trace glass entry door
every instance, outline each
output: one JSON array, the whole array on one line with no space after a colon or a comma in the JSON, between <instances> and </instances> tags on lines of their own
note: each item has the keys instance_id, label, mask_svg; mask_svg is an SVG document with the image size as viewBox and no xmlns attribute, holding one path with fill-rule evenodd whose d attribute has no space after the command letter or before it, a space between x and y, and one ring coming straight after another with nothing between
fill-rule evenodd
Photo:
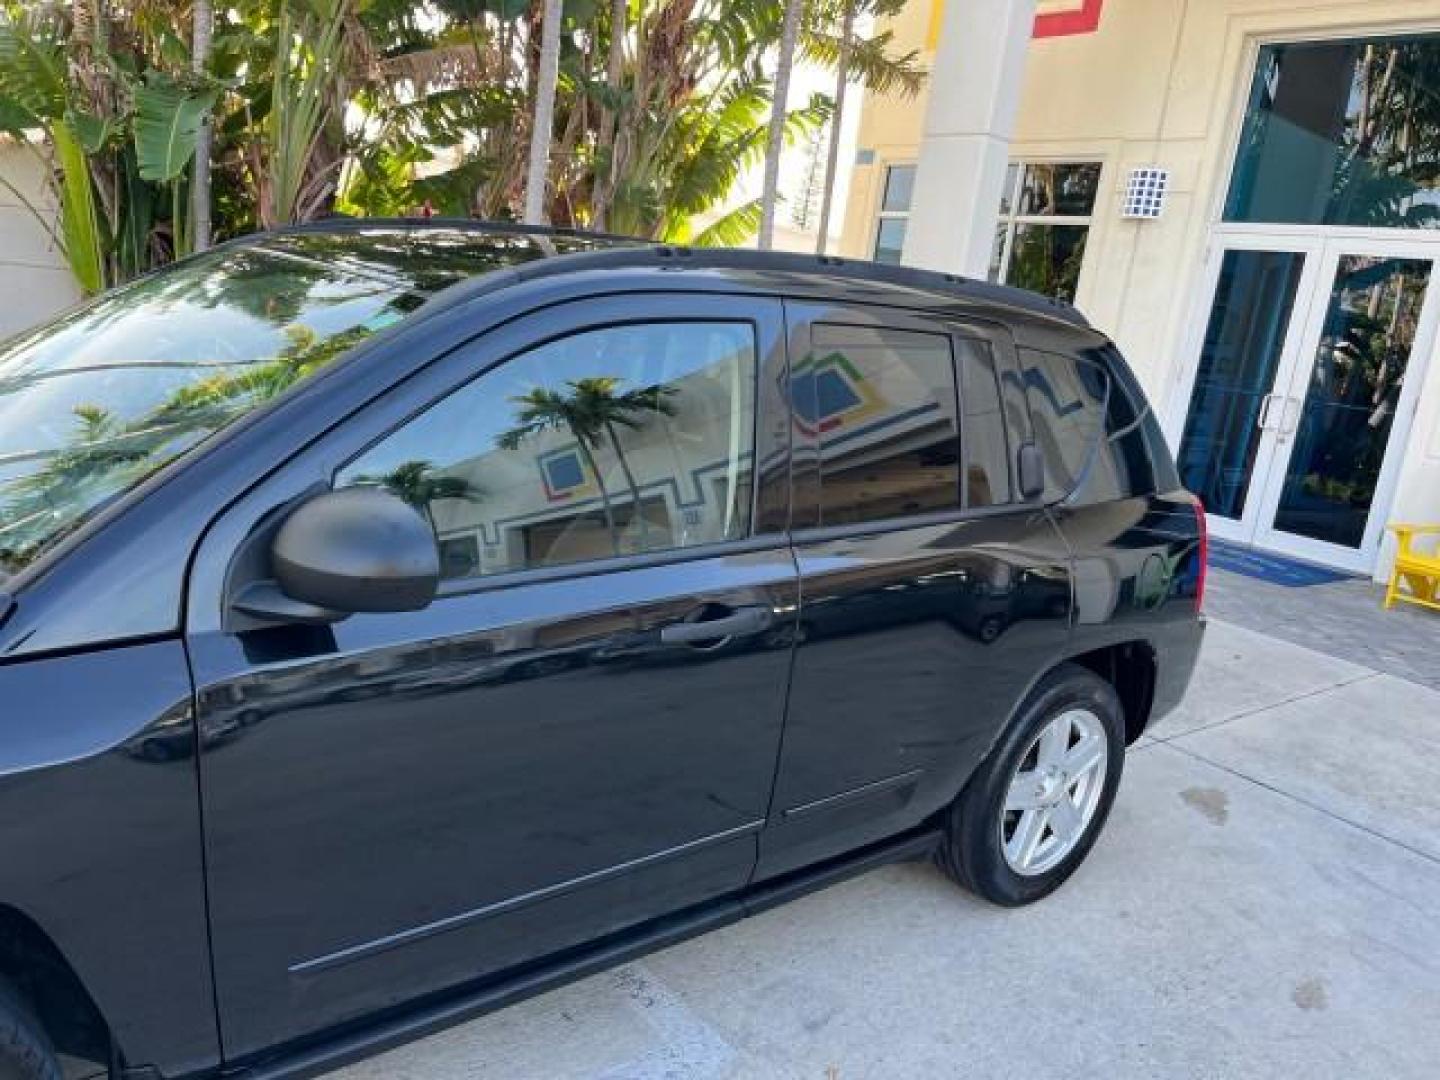
<instances>
[{"instance_id":1,"label":"glass entry door","mask_svg":"<svg viewBox=\"0 0 1440 1080\"><path fill-rule=\"evenodd\" d=\"M1372 568L1426 359L1431 351L1436 308L1430 287L1440 252L1433 242L1351 239L1282 241L1231 237L1212 264L1213 300L1199 354L1178 455L1182 478L1205 501L1216 535L1354 570Z\"/></svg>"}]
</instances>

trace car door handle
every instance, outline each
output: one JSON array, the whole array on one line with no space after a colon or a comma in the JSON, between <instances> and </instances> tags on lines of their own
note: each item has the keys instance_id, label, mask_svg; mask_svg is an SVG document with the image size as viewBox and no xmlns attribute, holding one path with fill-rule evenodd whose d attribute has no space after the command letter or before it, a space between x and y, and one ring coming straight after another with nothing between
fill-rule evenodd
<instances>
[{"instance_id":1,"label":"car door handle","mask_svg":"<svg viewBox=\"0 0 1440 1080\"><path fill-rule=\"evenodd\" d=\"M741 607L719 617L692 622L684 622L663 627L660 633L662 644L690 644L713 641L739 635L758 633L767 629L773 624L774 614L768 606Z\"/></svg>"}]
</instances>

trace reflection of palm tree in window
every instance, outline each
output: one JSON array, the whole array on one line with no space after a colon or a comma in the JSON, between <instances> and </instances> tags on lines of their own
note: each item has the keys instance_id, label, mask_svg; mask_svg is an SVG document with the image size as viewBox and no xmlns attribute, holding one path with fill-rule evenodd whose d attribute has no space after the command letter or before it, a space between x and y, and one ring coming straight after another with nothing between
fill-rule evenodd
<instances>
[{"instance_id":1,"label":"reflection of palm tree in window","mask_svg":"<svg viewBox=\"0 0 1440 1080\"><path fill-rule=\"evenodd\" d=\"M539 387L511 400L518 406L516 426L500 436L496 443L503 449L515 449L528 437L549 430L567 430L574 436L587 467L595 478L614 552L620 554L620 541L610 494L594 453L610 442L632 498L632 517L639 520L641 550L649 550L648 526L641 502L639 486L620 442L619 427L638 431L647 415L674 416L675 408L668 399L678 391L659 384L628 391L618 391L622 379L605 376L568 381L569 394Z\"/></svg>"},{"instance_id":2,"label":"reflection of palm tree in window","mask_svg":"<svg viewBox=\"0 0 1440 1080\"><path fill-rule=\"evenodd\" d=\"M1424 191L1435 187L1434 166L1440 134L1440 102L1433 89L1440 81L1440 51L1432 40L1397 43L1367 43L1358 61L1344 139L1348 146L1336 169L1331 220L1343 224L1416 228L1440 225L1440 206L1415 200Z\"/></svg>"},{"instance_id":3,"label":"reflection of palm tree in window","mask_svg":"<svg viewBox=\"0 0 1440 1080\"><path fill-rule=\"evenodd\" d=\"M430 461L406 461L382 476L358 476L355 483L377 485L385 488L422 513L438 537L438 529L434 518L433 503L444 500L480 501L483 495L480 489L465 478L451 475L437 475Z\"/></svg>"},{"instance_id":4,"label":"reflection of palm tree in window","mask_svg":"<svg viewBox=\"0 0 1440 1080\"><path fill-rule=\"evenodd\" d=\"M163 402L128 423L101 406L83 403L72 410L77 424L62 447L35 452L27 461L11 461L32 470L0 482L0 510L7 573L31 561L38 543L54 541L53 524L58 521L71 528L96 509L94 493L123 491L140 478L154 472L238 416L274 398L371 335L372 331L361 325L324 340L303 324L286 327L287 345L275 357L237 370L227 369L174 390Z\"/></svg>"}]
</instances>

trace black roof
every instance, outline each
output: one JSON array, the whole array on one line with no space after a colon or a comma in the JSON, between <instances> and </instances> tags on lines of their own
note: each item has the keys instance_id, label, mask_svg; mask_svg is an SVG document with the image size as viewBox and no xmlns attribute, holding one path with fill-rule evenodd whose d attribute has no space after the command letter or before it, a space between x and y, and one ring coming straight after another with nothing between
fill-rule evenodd
<instances>
[{"instance_id":1,"label":"black roof","mask_svg":"<svg viewBox=\"0 0 1440 1080\"><path fill-rule=\"evenodd\" d=\"M689 269L762 275L770 285L843 281L927 295L941 301L959 300L1032 313L1081 327L1090 325L1081 313L1068 303L1023 290L951 274L838 257L789 252L687 247L598 233L467 219L330 218L243 238L240 242L273 251L350 264L357 272L392 273L417 283L425 294L447 293L439 302L444 306L520 282L575 273L635 269Z\"/></svg>"}]
</instances>

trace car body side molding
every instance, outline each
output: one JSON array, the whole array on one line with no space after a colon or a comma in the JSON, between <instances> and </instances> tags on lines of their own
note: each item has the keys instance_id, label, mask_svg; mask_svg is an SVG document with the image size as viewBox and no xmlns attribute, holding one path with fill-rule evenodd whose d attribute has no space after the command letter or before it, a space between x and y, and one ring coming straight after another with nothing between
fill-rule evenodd
<instances>
[{"instance_id":1,"label":"car body side molding","mask_svg":"<svg viewBox=\"0 0 1440 1080\"><path fill-rule=\"evenodd\" d=\"M406 1010L385 1015L364 1027L347 1029L326 1040L302 1045L281 1057L268 1058L227 1074L231 1080L303 1080L438 1032L550 990L752 916L876 868L895 863L930 859L944 835L938 827L924 827L754 888L736 896L706 903L695 909L658 919L639 927L533 965L526 965L507 977L434 997Z\"/></svg>"}]
</instances>

